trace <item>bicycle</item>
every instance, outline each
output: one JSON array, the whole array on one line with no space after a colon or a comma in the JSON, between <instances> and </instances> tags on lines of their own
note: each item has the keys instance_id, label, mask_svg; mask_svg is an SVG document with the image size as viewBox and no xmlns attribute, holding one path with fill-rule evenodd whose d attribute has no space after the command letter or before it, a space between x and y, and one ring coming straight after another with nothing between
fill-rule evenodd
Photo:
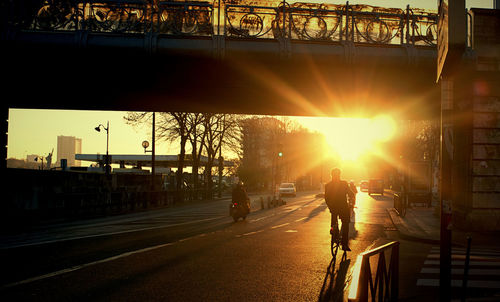
<instances>
[{"instance_id":1,"label":"bicycle","mask_svg":"<svg viewBox=\"0 0 500 302\"><path fill-rule=\"evenodd\" d=\"M330 231L331 237L331 245L330 245L332 257L336 257L339 248L341 244L342 239L342 235L339 229L338 224L338 218L335 219L335 223L334 225ZM348 251L344 250L343 257L347 257L347 252Z\"/></svg>"}]
</instances>

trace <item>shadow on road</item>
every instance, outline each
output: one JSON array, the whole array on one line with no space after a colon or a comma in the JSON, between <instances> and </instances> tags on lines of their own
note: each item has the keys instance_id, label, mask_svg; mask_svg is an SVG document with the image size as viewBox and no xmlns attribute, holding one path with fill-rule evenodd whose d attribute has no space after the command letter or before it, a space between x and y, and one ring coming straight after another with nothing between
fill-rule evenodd
<instances>
[{"instance_id":1,"label":"shadow on road","mask_svg":"<svg viewBox=\"0 0 500 302\"><path fill-rule=\"evenodd\" d=\"M346 287L346 278L351 259L347 259L346 253L343 253L339 267L335 273L336 256L332 258L332 259L327 269L323 284L318 298L318 302L335 301L344 302L344 290Z\"/></svg>"},{"instance_id":2,"label":"shadow on road","mask_svg":"<svg viewBox=\"0 0 500 302\"><path fill-rule=\"evenodd\" d=\"M370 197L378 201L391 201L393 199L392 196L384 195L370 195Z\"/></svg>"},{"instance_id":3,"label":"shadow on road","mask_svg":"<svg viewBox=\"0 0 500 302\"><path fill-rule=\"evenodd\" d=\"M306 221L312 220L311 219L327 209L326 204L324 205L326 206L318 206L313 209L309 214L307 217Z\"/></svg>"}]
</instances>

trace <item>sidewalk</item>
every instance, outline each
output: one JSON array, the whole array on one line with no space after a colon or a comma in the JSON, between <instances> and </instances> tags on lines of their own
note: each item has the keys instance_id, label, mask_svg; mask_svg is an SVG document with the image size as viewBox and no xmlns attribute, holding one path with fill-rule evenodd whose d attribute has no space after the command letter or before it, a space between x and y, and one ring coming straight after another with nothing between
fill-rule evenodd
<instances>
[{"instance_id":1,"label":"sidewalk","mask_svg":"<svg viewBox=\"0 0 500 302\"><path fill-rule=\"evenodd\" d=\"M395 208L386 208L394 225L403 239L424 242L434 244L440 244L440 217L439 206L437 205L428 208L426 207L415 206L407 209L405 217L400 217ZM454 229L452 232L452 245L465 247L467 244L467 237L471 236L471 246L475 248L481 248L496 249L500 250L500 232L470 232Z\"/></svg>"}]
</instances>

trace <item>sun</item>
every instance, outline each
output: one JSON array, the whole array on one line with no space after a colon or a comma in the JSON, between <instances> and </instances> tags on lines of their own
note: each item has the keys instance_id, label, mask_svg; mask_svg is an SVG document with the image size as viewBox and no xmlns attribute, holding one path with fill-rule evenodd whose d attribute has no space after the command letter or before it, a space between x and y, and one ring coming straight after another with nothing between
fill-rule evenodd
<instances>
[{"instance_id":1,"label":"sun","mask_svg":"<svg viewBox=\"0 0 500 302\"><path fill-rule=\"evenodd\" d=\"M324 150L337 155L344 161L355 161L370 153L378 153L377 145L382 142L388 141L395 135L396 129L396 125L393 119L389 116L385 115L381 115L371 119L365 118L315 118L308 121L308 127L320 132L324 134L326 142L330 150Z\"/></svg>"}]
</instances>

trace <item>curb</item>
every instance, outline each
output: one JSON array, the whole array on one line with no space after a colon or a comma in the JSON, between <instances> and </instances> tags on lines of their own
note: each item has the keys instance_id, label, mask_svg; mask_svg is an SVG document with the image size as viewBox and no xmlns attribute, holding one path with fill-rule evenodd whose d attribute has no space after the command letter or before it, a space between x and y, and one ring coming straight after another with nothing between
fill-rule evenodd
<instances>
[{"instance_id":1,"label":"curb","mask_svg":"<svg viewBox=\"0 0 500 302\"><path fill-rule=\"evenodd\" d=\"M393 208L388 208L386 209L393 224L398 231L400 235L400 237L406 240L434 244L439 244L440 240L439 239L435 239L427 238L415 234L407 229L403 224L398 221L394 221L398 218L402 220L402 218L399 218L399 215L395 213L395 209Z\"/></svg>"}]
</instances>

